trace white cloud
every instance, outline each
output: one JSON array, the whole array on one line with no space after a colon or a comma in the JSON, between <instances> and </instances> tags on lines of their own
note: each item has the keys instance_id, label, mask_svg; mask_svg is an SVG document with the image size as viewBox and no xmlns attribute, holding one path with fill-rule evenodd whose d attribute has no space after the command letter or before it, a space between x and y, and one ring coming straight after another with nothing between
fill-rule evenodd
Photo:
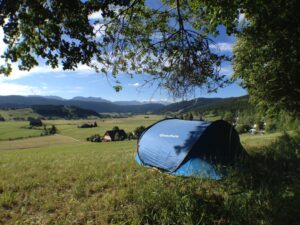
<instances>
[{"instance_id":1,"label":"white cloud","mask_svg":"<svg viewBox=\"0 0 300 225\"><path fill-rule=\"evenodd\" d=\"M72 70L63 70L61 66L57 68L54 68L54 69L49 66L39 66L35 67L29 71L23 71L19 70L17 64L13 64L12 67L13 68L12 72L9 77L6 77L2 75L0 75L0 82L3 81L17 80L30 76L36 75L51 74L55 74L56 79L57 78L63 78L67 77L68 74L76 74L82 76L88 76L96 72L95 71L95 70L85 65L78 65L78 66L74 71Z\"/></svg>"},{"instance_id":2,"label":"white cloud","mask_svg":"<svg viewBox=\"0 0 300 225\"><path fill-rule=\"evenodd\" d=\"M213 44L212 43L209 47L214 50L217 50L223 52L232 52L232 50L234 43L224 42L218 42L220 43Z\"/></svg>"},{"instance_id":3,"label":"white cloud","mask_svg":"<svg viewBox=\"0 0 300 225\"><path fill-rule=\"evenodd\" d=\"M137 82L136 83L128 84L130 86L139 87L141 84Z\"/></svg>"},{"instance_id":4,"label":"white cloud","mask_svg":"<svg viewBox=\"0 0 300 225\"><path fill-rule=\"evenodd\" d=\"M0 83L0 95L40 95L46 87L44 87L40 88L27 85L16 84L10 83Z\"/></svg>"}]
</instances>

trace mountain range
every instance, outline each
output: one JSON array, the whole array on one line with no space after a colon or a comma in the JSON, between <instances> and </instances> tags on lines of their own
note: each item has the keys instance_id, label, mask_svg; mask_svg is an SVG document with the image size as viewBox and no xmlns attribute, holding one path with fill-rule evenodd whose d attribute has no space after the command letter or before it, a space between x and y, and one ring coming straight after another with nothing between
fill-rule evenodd
<instances>
[{"instance_id":1,"label":"mountain range","mask_svg":"<svg viewBox=\"0 0 300 225\"><path fill-rule=\"evenodd\" d=\"M226 107L226 108L245 107L248 105L248 96L235 97L229 98L198 98L188 101L183 101L165 105L167 104L133 101L118 101L114 102L98 97L75 97L69 100L54 96L25 96L12 95L8 96L0 96L0 108L21 108L30 107L38 105L50 105L73 106L88 110L92 110L98 113L134 113L138 114L149 113L183 112L185 112L215 108Z\"/></svg>"}]
</instances>

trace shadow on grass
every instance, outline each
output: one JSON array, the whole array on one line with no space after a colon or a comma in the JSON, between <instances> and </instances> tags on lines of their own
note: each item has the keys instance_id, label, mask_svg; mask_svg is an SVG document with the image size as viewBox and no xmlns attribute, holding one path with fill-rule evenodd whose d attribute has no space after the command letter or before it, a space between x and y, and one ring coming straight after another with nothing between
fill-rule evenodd
<instances>
[{"instance_id":1,"label":"shadow on grass","mask_svg":"<svg viewBox=\"0 0 300 225\"><path fill-rule=\"evenodd\" d=\"M253 214L253 223L264 224L263 221L269 224L298 224L300 220L299 212L300 206L300 133L292 137L285 133L274 142L268 146L255 149L254 153L244 160L234 169L229 172L229 175L224 182L229 185L234 184L238 189L237 196L241 197L244 195L245 201L248 197L250 201L245 206L248 212L245 216Z\"/></svg>"},{"instance_id":2,"label":"shadow on grass","mask_svg":"<svg viewBox=\"0 0 300 225\"><path fill-rule=\"evenodd\" d=\"M284 224L297 224L300 220L299 216L300 200L299 194L300 188L300 173L299 169L300 161L300 132L292 137L287 134L284 134L269 146L254 150L256 153L239 162L235 167L227 170L227 176L220 181L214 181L207 179L172 177L162 174L155 174L152 179L144 180L142 186L134 190L130 196L130 202L135 205L133 210L135 215L135 223L142 224L275 224L279 225Z\"/></svg>"}]
</instances>

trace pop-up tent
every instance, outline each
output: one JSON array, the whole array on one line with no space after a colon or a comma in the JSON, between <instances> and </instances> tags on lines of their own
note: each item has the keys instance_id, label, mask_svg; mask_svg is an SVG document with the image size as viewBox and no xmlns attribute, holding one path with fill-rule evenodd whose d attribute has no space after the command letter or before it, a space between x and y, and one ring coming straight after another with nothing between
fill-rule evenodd
<instances>
[{"instance_id":1,"label":"pop-up tent","mask_svg":"<svg viewBox=\"0 0 300 225\"><path fill-rule=\"evenodd\" d=\"M225 165L233 163L236 158L244 154L244 150L241 146L238 134L230 124L222 120L213 122L195 121L190 121L175 119L167 119L158 122L147 128L141 136L138 142L138 147L135 159L140 165L157 168L162 171L172 174L186 176L197 176L215 179L220 179L221 175L216 169L216 164Z\"/></svg>"}]
</instances>

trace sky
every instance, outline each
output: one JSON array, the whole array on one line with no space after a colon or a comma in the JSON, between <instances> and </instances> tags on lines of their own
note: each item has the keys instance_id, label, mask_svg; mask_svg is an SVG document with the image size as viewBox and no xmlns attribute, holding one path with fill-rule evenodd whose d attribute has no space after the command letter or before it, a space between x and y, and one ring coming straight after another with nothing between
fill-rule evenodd
<instances>
[{"instance_id":1,"label":"sky","mask_svg":"<svg viewBox=\"0 0 300 225\"><path fill-rule=\"evenodd\" d=\"M79 65L76 71L64 71L60 68L54 69L41 64L30 71L19 71L15 65L12 73L8 78L0 74L0 95L27 95L58 96L66 99L70 99L76 96L93 97L100 97L112 101L126 101L130 100L147 101L167 101L171 102L180 100L182 99L173 99L166 90L157 88L157 85L147 86L143 85L148 77L147 75L136 75L132 78L123 73L118 75L118 79L121 83L123 90L117 93L113 87L115 83L111 76L106 76L103 74L96 73L91 69L83 65ZM222 89L220 89L215 93L209 94L202 90L198 90L189 98L200 97L233 97L247 94L245 90L240 87L236 82ZM226 35L224 28L220 27L220 36L214 39L216 46L211 46L215 51L219 51L227 55L231 55L233 47L236 41L235 37ZM233 73L231 63L222 64L222 71L230 75ZM6 47L2 41L3 37L3 32L0 28L0 54L2 54ZM98 15L92 15L93 18Z\"/></svg>"}]
</instances>

